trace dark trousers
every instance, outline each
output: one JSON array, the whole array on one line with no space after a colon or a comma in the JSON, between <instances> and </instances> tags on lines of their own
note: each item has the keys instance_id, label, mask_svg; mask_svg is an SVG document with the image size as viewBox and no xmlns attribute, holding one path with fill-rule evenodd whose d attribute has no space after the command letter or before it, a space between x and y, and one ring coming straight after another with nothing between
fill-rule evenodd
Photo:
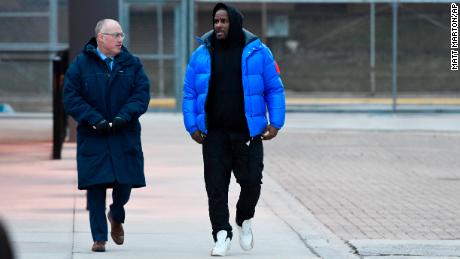
<instances>
[{"instance_id":1,"label":"dark trousers","mask_svg":"<svg viewBox=\"0 0 460 259\"><path fill-rule=\"evenodd\" d=\"M208 197L209 215L212 226L214 240L216 240L216 234L221 230L226 230L230 239L232 236L232 228L229 222L228 195L229 186L232 170L237 181L240 185L241 189L236 208L236 224L241 225L244 220L252 218L260 195L263 165L263 145L260 137L250 138L245 134L219 130L210 130L207 135L203 143L204 174L206 189Z\"/></svg>"},{"instance_id":2,"label":"dark trousers","mask_svg":"<svg viewBox=\"0 0 460 259\"><path fill-rule=\"evenodd\" d=\"M106 204L106 187L100 186L95 186L88 189L87 194L90 223L92 237L94 241L108 241L108 232L107 221L105 212ZM131 191L131 186L115 183L113 187L112 196L113 203L110 206L110 211L114 220L117 222L124 223L125 215L124 205L128 202Z\"/></svg>"}]
</instances>

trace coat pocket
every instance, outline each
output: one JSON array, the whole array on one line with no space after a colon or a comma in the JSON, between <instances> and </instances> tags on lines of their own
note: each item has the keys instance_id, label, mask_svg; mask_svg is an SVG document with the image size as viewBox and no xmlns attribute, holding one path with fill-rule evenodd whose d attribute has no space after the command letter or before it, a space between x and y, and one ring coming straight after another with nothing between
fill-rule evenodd
<instances>
[{"instance_id":1,"label":"coat pocket","mask_svg":"<svg viewBox=\"0 0 460 259\"><path fill-rule=\"evenodd\" d=\"M127 165L131 170L136 171L143 172L144 167L144 163L143 152L141 146L137 145L128 148L124 150L124 154L126 158L128 164Z\"/></svg>"}]
</instances>

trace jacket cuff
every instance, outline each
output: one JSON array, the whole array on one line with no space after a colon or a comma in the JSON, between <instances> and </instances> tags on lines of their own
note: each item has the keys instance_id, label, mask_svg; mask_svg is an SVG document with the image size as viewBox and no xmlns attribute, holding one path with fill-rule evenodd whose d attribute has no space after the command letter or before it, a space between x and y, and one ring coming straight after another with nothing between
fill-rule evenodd
<instances>
[{"instance_id":1,"label":"jacket cuff","mask_svg":"<svg viewBox=\"0 0 460 259\"><path fill-rule=\"evenodd\" d=\"M99 117L94 117L92 118L88 121L91 126L93 126L100 122L101 121L105 119L101 116L102 117L97 116Z\"/></svg>"},{"instance_id":2,"label":"jacket cuff","mask_svg":"<svg viewBox=\"0 0 460 259\"><path fill-rule=\"evenodd\" d=\"M120 117L124 119L128 122L132 119L130 118L132 117L128 116L129 115L124 113L120 113L116 115L116 117Z\"/></svg>"},{"instance_id":3,"label":"jacket cuff","mask_svg":"<svg viewBox=\"0 0 460 259\"><path fill-rule=\"evenodd\" d=\"M282 125L271 123L269 124L278 130L280 130L282 127Z\"/></svg>"},{"instance_id":4,"label":"jacket cuff","mask_svg":"<svg viewBox=\"0 0 460 259\"><path fill-rule=\"evenodd\" d=\"M198 131L198 127L196 126L193 126L190 128L189 129L188 131L190 135L192 135L197 129Z\"/></svg>"}]
</instances>

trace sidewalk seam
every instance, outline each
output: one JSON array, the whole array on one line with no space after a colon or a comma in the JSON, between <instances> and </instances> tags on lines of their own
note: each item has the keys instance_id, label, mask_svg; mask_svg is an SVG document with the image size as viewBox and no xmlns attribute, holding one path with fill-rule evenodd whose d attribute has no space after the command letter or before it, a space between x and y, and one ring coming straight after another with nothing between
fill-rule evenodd
<instances>
[{"instance_id":1,"label":"sidewalk seam","mask_svg":"<svg viewBox=\"0 0 460 259\"><path fill-rule=\"evenodd\" d=\"M74 259L75 239L75 230L76 212L76 204L77 196L76 187L77 189L76 180L74 176L73 187L73 202L72 221L72 235L71 242L72 240L71 253L71 259Z\"/></svg>"},{"instance_id":2,"label":"sidewalk seam","mask_svg":"<svg viewBox=\"0 0 460 259\"><path fill-rule=\"evenodd\" d=\"M267 205L267 206L272 213L283 222L295 233L309 251L316 256L322 259L324 258L316 252L313 247L310 246L305 238L302 237L301 233L298 232L288 221L283 218L274 210L272 206L270 206L268 202L263 198L263 199Z\"/></svg>"},{"instance_id":3,"label":"sidewalk seam","mask_svg":"<svg viewBox=\"0 0 460 259\"><path fill-rule=\"evenodd\" d=\"M337 236L328 228L323 224L295 197L268 175L264 173L264 180L265 190L262 199L273 213L285 223L298 235L300 239L310 250L313 254L318 256L323 259L334 259L338 258L347 259L362 259L363 257L358 254L356 248L352 246L347 242L341 239Z\"/></svg>"}]
</instances>

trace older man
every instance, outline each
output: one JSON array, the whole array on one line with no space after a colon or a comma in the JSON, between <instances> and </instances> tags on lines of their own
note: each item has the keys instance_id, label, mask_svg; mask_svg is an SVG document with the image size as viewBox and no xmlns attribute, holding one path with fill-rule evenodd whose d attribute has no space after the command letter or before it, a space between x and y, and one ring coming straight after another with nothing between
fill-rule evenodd
<instances>
[{"instance_id":1,"label":"older man","mask_svg":"<svg viewBox=\"0 0 460 259\"><path fill-rule=\"evenodd\" d=\"M149 81L138 58L131 55L123 45L124 34L120 25L117 21L110 19L105 19L98 22L95 28L95 35L84 47L82 51L75 59L66 73L64 91L64 105L67 112L78 122L77 133L77 154L78 188L87 190L90 224L93 241L92 251L99 252L104 252L108 234L105 211L106 189L113 188L112 195L113 202L110 207L107 217L111 225L111 236L116 244L121 245L124 241L124 231L122 225L125 219L124 205L128 202L132 188L145 186L143 155L140 136L141 128L138 118L147 110L149 101Z\"/></svg>"}]
</instances>

